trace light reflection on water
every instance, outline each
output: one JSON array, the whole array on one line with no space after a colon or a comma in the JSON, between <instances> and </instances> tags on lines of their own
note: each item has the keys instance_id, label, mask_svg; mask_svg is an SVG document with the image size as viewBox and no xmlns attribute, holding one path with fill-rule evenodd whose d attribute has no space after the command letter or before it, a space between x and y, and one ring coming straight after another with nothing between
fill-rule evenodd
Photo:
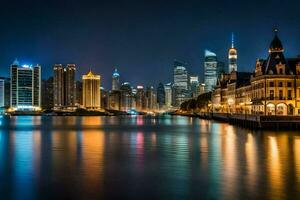
<instances>
[{"instance_id":1,"label":"light reflection on water","mask_svg":"<svg viewBox=\"0 0 300 200\"><path fill-rule=\"evenodd\" d=\"M280 199L296 197L300 195L300 134L296 132L252 131L236 127L223 123L183 117L146 117L140 116L128 117L57 117L19 116L0 119L0 192L4 199L83 198L116 198L151 199L155 198L166 199L200 198L217 199Z\"/></svg>"}]
</instances>

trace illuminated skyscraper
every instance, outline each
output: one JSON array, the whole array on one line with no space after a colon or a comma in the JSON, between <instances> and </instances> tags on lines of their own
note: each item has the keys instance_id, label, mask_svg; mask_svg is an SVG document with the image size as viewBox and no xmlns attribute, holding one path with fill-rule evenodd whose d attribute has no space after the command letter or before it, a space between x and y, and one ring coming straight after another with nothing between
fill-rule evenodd
<instances>
[{"instance_id":1,"label":"illuminated skyscraper","mask_svg":"<svg viewBox=\"0 0 300 200\"><path fill-rule=\"evenodd\" d=\"M136 101L136 110L139 111L143 111L144 108L145 110L145 94L143 86L137 86Z\"/></svg>"},{"instance_id":2,"label":"illuminated skyscraper","mask_svg":"<svg viewBox=\"0 0 300 200\"><path fill-rule=\"evenodd\" d=\"M83 85L83 107L87 109L100 109L101 105L100 98L100 75L94 75L91 70L87 75L83 75L82 77Z\"/></svg>"},{"instance_id":3,"label":"illuminated skyscraper","mask_svg":"<svg viewBox=\"0 0 300 200\"><path fill-rule=\"evenodd\" d=\"M195 75L191 76L190 77L190 86L192 97L196 97L197 95L197 90L199 83L199 77Z\"/></svg>"},{"instance_id":4,"label":"illuminated skyscraper","mask_svg":"<svg viewBox=\"0 0 300 200\"><path fill-rule=\"evenodd\" d=\"M228 69L230 74L232 71L237 71L237 51L235 47L234 46L234 34L232 33L231 43L231 47L228 52L228 54L229 68Z\"/></svg>"},{"instance_id":5,"label":"illuminated skyscraper","mask_svg":"<svg viewBox=\"0 0 300 200\"><path fill-rule=\"evenodd\" d=\"M170 83L168 83L164 85L165 93L165 104L167 108L170 108L172 105L172 84Z\"/></svg>"},{"instance_id":6,"label":"illuminated skyscraper","mask_svg":"<svg viewBox=\"0 0 300 200\"><path fill-rule=\"evenodd\" d=\"M154 111L152 110L156 109L156 95L154 91L154 87L152 86L148 86L146 89L146 95L147 107L148 111Z\"/></svg>"},{"instance_id":7,"label":"illuminated skyscraper","mask_svg":"<svg viewBox=\"0 0 300 200\"><path fill-rule=\"evenodd\" d=\"M205 50L205 54L204 69L204 78L205 88L205 92L208 92L213 90L217 82L217 67L218 63L216 54L208 50Z\"/></svg>"},{"instance_id":8,"label":"illuminated skyscraper","mask_svg":"<svg viewBox=\"0 0 300 200\"><path fill-rule=\"evenodd\" d=\"M174 102L173 102L175 106L178 106L188 98L189 98L188 85L188 73L184 64L180 62L176 61L174 63L174 83L173 87L174 91Z\"/></svg>"},{"instance_id":9,"label":"illuminated skyscraper","mask_svg":"<svg viewBox=\"0 0 300 200\"><path fill-rule=\"evenodd\" d=\"M120 75L117 70L116 68L112 76L112 90L115 91L113 90L118 90L120 89L120 85L119 80L120 82L119 77L120 79Z\"/></svg>"},{"instance_id":10,"label":"illuminated skyscraper","mask_svg":"<svg viewBox=\"0 0 300 200\"><path fill-rule=\"evenodd\" d=\"M75 76L76 68L74 64L69 64L65 67L64 67L60 64L55 64L53 68L54 70L53 85L54 105L54 109L73 109L75 108L76 100L76 87Z\"/></svg>"},{"instance_id":11,"label":"illuminated skyscraper","mask_svg":"<svg viewBox=\"0 0 300 200\"><path fill-rule=\"evenodd\" d=\"M160 82L157 88L157 102L160 109L165 106L165 89L163 84L161 83Z\"/></svg>"},{"instance_id":12,"label":"illuminated skyscraper","mask_svg":"<svg viewBox=\"0 0 300 200\"><path fill-rule=\"evenodd\" d=\"M129 111L132 107L132 90L131 86L129 82L124 82L121 86L120 88L121 92L121 106L120 106L122 111Z\"/></svg>"},{"instance_id":13,"label":"illuminated skyscraper","mask_svg":"<svg viewBox=\"0 0 300 200\"><path fill-rule=\"evenodd\" d=\"M11 101L10 106L12 110L23 110L33 111L40 110L41 106L41 66L37 65L36 66L26 65L21 66L16 59L11 66L11 72L10 70L11 78Z\"/></svg>"}]
</instances>

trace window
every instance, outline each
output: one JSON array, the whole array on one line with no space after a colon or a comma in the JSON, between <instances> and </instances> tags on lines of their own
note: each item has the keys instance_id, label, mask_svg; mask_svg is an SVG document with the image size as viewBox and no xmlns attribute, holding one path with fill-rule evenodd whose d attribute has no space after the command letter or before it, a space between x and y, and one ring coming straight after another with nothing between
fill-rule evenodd
<instances>
[{"instance_id":1,"label":"window","mask_svg":"<svg viewBox=\"0 0 300 200\"><path fill-rule=\"evenodd\" d=\"M274 87L274 82L270 82L269 85L269 87Z\"/></svg>"},{"instance_id":2,"label":"window","mask_svg":"<svg viewBox=\"0 0 300 200\"><path fill-rule=\"evenodd\" d=\"M279 74L283 74L283 69L281 67L279 70Z\"/></svg>"},{"instance_id":3,"label":"window","mask_svg":"<svg viewBox=\"0 0 300 200\"><path fill-rule=\"evenodd\" d=\"M270 100L274 100L274 90L270 90Z\"/></svg>"},{"instance_id":4,"label":"window","mask_svg":"<svg viewBox=\"0 0 300 200\"><path fill-rule=\"evenodd\" d=\"M279 99L282 100L283 98L283 91L281 90L279 90Z\"/></svg>"},{"instance_id":5,"label":"window","mask_svg":"<svg viewBox=\"0 0 300 200\"><path fill-rule=\"evenodd\" d=\"M300 109L298 109L298 115L300 115Z\"/></svg>"},{"instance_id":6,"label":"window","mask_svg":"<svg viewBox=\"0 0 300 200\"><path fill-rule=\"evenodd\" d=\"M283 82L279 82L278 85L278 87L283 87Z\"/></svg>"},{"instance_id":7,"label":"window","mask_svg":"<svg viewBox=\"0 0 300 200\"><path fill-rule=\"evenodd\" d=\"M292 98L292 91L290 90L288 90L288 99L291 100Z\"/></svg>"},{"instance_id":8,"label":"window","mask_svg":"<svg viewBox=\"0 0 300 200\"><path fill-rule=\"evenodd\" d=\"M288 82L287 85L287 87L292 87L292 83L290 82Z\"/></svg>"}]
</instances>

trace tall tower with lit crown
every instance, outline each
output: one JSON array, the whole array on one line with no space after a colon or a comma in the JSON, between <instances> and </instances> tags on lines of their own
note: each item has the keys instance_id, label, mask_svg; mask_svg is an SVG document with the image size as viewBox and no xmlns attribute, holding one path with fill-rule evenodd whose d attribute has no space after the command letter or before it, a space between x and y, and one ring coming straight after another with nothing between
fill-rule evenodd
<instances>
[{"instance_id":1,"label":"tall tower with lit crown","mask_svg":"<svg viewBox=\"0 0 300 200\"><path fill-rule=\"evenodd\" d=\"M94 75L91 70L90 70L88 74L82 76L83 84L83 106L87 109L100 109L101 104L100 95L100 75Z\"/></svg>"},{"instance_id":2,"label":"tall tower with lit crown","mask_svg":"<svg viewBox=\"0 0 300 200\"><path fill-rule=\"evenodd\" d=\"M231 47L228 52L228 59L229 63L228 68L230 74L233 71L237 71L237 50L234 46L234 35L232 32L231 41Z\"/></svg>"},{"instance_id":3,"label":"tall tower with lit crown","mask_svg":"<svg viewBox=\"0 0 300 200\"><path fill-rule=\"evenodd\" d=\"M116 68L112 76L112 89L113 91L118 90L120 89L119 78L120 80L120 75L117 70Z\"/></svg>"}]
</instances>

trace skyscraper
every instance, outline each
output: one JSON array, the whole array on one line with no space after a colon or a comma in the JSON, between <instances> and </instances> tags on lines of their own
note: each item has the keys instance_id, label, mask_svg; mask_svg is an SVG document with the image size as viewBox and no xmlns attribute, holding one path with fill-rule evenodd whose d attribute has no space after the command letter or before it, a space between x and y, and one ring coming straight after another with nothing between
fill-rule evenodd
<instances>
[{"instance_id":1,"label":"skyscraper","mask_svg":"<svg viewBox=\"0 0 300 200\"><path fill-rule=\"evenodd\" d=\"M199 77L195 75L191 75L190 78L190 85L192 97L196 97L197 95L197 90L199 83Z\"/></svg>"},{"instance_id":2,"label":"skyscraper","mask_svg":"<svg viewBox=\"0 0 300 200\"><path fill-rule=\"evenodd\" d=\"M53 107L53 77L51 77L46 80L43 80L42 83L42 96L41 94L42 100L42 108L45 109L52 109Z\"/></svg>"},{"instance_id":3,"label":"skyscraper","mask_svg":"<svg viewBox=\"0 0 300 200\"><path fill-rule=\"evenodd\" d=\"M143 86L139 85L138 87L137 85L136 101L136 110L139 111L143 111L144 108L145 110L145 94Z\"/></svg>"},{"instance_id":4,"label":"skyscraper","mask_svg":"<svg viewBox=\"0 0 300 200\"><path fill-rule=\"evenodd\" d=\"M113 90L118 90L120 89L120 85L119 80L120 82L119 77L120 79L120 75L117 70L116 68L112 76L112 90L115 91Z\"/></svg>"},{"instance_id":5,"label":"skyscraper","mask_svg":"<svg viewBox=\"0 0 300 200\"><path fill-rule=\"evenodd\" d=\"M156 109L156 96L154 91L154 87L152 86L148 86L146 89L146 95L147 107L148 111L154 111L152 110Z\"/></svg>"},{"instance_id":6,"label":"skyscraper","mask_svg":"<svg viewBox=\"0 0 300 200\"><path fill-rule=\"evenodd\" d=\"M221 61L217 61L217 78L220 78L222 74L226 73L225 72L225 63Z\"/></svg>"},{"instance_id":7,"label":"skyscraper","mask_svg":"<svg viewBox=\"0 0 300 200\"><path fill-rule=\"evenodd\" d=\"M41 106L41 67L38 65L34 66L28 65L22 65L22 67L16 59L11 66L11 101L10 106L12 110L24 110L35 111L40 110Z\"/></svg>"},{"instance_id":8,"label":"skyscraper","mask_svg":"<svg viewBox=\"0 0 300 200\"><path fill-rule=\"evenodd\" d=\"M76 68L75 64L67 64L66 68L64 69L65 73L65 99L66 97L65 101L66 101L65 105L69 107L73 107L75 106L76 98L76 83L75 74Z\"/></svg>"},{"instance_id":9,"label":"skyscraper","mask_svg":"<svg viewBox=\"0 0 300 200\"><path fill-rule=\"evenodd\" d=\"M165 93L165 104L167 108L170 108L172 105L172 84L170 83L168 83L164 85Z\"/></svg>"},{"instance_id":10,"label":"skyscraper","mask_svg":"<svg viewBox=\"0 0 300 200\"><path fill-rule=\"evenodd\" d=\"M5 105L5 81L4 79L0 79L0 108L3 108Z\"/></svg>"},{"instance_id":11,"label":"skyscraper","mask_svg":"<svg viewBox=\"0 0 300 200\"><path fill-rule=\"evenodd\" d=\"M60 64L55 64L53 68L54 70L53 84L54 94L54 109L58 110L63 109L73 109L75 108L76 98L76 87L75 76L76 68L74 64L69 64L65 67L64 67Z\"/></svg>"},{"instance_id":12,"label":"skyscraper","mask_svg":"<svg viewBox=\"0 0 300 200\"><path fill-rule=\"evenodd\" d=\"M204 69L204 78L205 88L205 92L208 92L213 90L217 82L217 65L218 63L216 54L208 50L205 50L205 54Z\"/></svg>"},{"instance_id":13,"label":"skyscraper","mask_svg":"<svg viewBox=\"0 0 300 200\"><path fill-rule=\"evenodd\" d=\"M163 84L161 83L160 82L157 88L157 101L159 108L160 109L165 106L165 89Z\"/></svg>"},{"instance_id":14,"label":"skyscraper","mask_svg":"<svg viewBox=\"0 0 300 200\"><path fill-rule=\"evenodd\" d=\"M188 73L184 64L180 62L176 61L174 63L174 83L173 87L174 91L174 105L177 106L181 106L179 105L189 97L188 88Z\"/></svg>"},{"instance_id":15,"label":"skyscraper","mask_svg":"<svg viewBox=\"0 0 300 200\"><path fill-rule=\"evenodd\" d=\"M87 75L83 75L82 77L83 83L83 107L87 109L100 109L101 105L100 98L100 75L94 75L91 70Z\"/></svg>"},{"instance_id":16,"label":"skyscraper","mask_svg":"<svg viewBox=\"0 0 300 200\"><path fill-rule=\"evenodd\" d=\"M228 52L228 59L229 63L228 67L229 66L228 70L230 70L227 72L231 73L233 71L237 71L237 50L234 46L234 34L232 33L231 43L231 47Z\"/></svg>"},{"instance_id":17,"label":"skyscraper","mask_svg":"<svg viewBox=\"0 0 300 200\"><path fill-rule=\"evenodd\" d=\"M124 82L121 86L120 88L121 92L121 106L120 106L122 111L129 111L132 107L132 90L131 86L129 82Z\"/></svg>"}]
</instances>

